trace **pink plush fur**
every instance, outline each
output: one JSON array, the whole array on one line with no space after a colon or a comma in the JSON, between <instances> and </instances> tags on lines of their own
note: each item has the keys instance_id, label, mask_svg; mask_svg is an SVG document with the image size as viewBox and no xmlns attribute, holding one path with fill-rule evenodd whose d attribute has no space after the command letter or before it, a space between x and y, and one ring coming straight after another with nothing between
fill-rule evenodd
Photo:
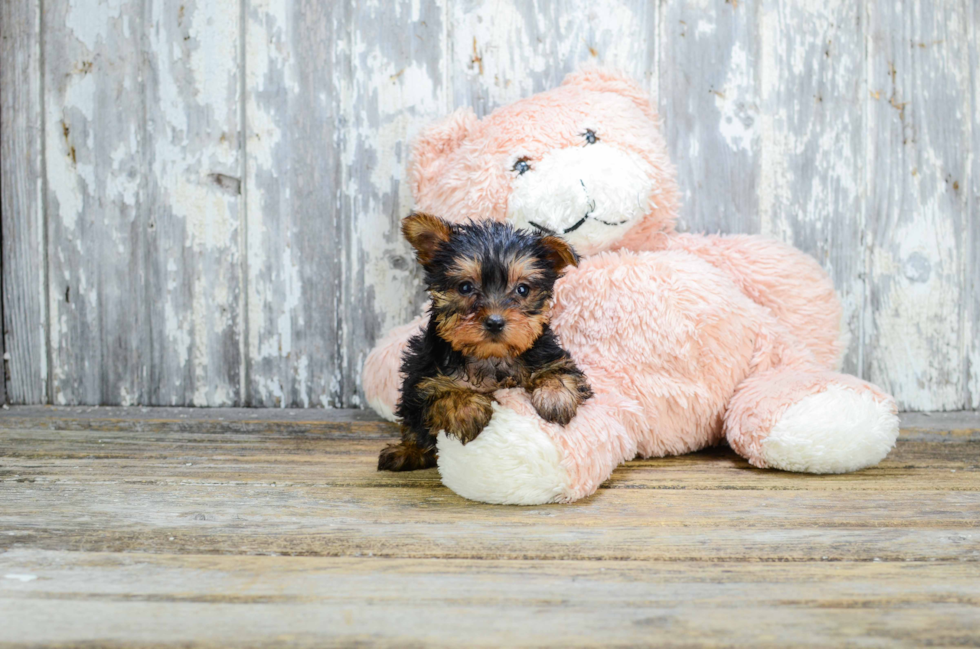
<instances>
[{"instance_id":1,"label":"pink plush fur","mask_svg":"<svg viewBox=\"0 0 980 649\"><path fill-rule=\"evenodd\" d=\"M865 381L837 373L842 354L841 307L827 274L812 258L785 244L753 236L701 236L674 232L679 194L655 113L644 92L631 82L609 71L589 70L570 75L560 87L505 106L480 121L466 108L422 134L415 146L410 171L417 208L456 221L510 218L509 202L517 182L512 166L516 156L539 162L571 147L580 147L583 124L595 129L602 142L637 159L650 183L643 217L611 239L570 239L584 259L557 284L552 321L560 340L586 374L596 395L565 428L539 420L523 390L497 392L497 401L538 426L558 447L566 482L556 500L571 501L592 493L623 460L691 452L726 440L753 465L825 472L852 470L881 460L897 434L894 399ZM417 320L388 334L370 355L364 369L364 390L370 403L385 416L393 411L399 388L398 361L408 336L423 324ZM863 433L846 431L846 422L836 422L833 399L847 399L858 418L866 416L877 436L844 458L841 449Z\"/></svg>"}]
</instances>

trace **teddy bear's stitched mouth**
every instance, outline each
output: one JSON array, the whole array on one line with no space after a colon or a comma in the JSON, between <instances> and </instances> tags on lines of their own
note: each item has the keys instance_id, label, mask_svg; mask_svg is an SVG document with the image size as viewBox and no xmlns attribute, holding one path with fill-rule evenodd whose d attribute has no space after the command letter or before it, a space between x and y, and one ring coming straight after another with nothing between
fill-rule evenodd
<instances>
[{"instance_id":1,"label":"teddy bear's stitched mouth","mask_svg":"<svg viewBox=\"0 0 980 649\"><path fill-rule=\"evenodd\" d=\"M559 233L552 229L548 228L529 220L528 223L538 229L552 235L559 234L568 234L578 229L591 217L596 221L605 225L613 227L627 223L631 219L625 219L618 222L610 222L596 218L593 214L596 208L596 204L594 199L589 198L589 209L581 219L568 228ZM584 192L588 195L588 191L583 180L580 179L580 183Z\"/></svg>"},{"instance_id":2,"label":"teddy bear's stitched mouth","mask_svg":"<svg viewBox=\"0 0 980 649\"><path fill-rule=\"evenodd\" d=\"M559 233L554 230L543 226L533 221L528 221L529 224L538 229L552 235L559 234L567 234L576 230L584 224L589 217L588 213L570 227L564 230Z\"/></svg>"},{"instance_id":3,"label":"teddy bear's stitched mouth","mask_svg":"<svg viewBox=\"0 0 980 649\"><path fill-rule=\"evenodd\" d=\"M543 226L533 221L528 221L529 224L538 229L552 235L559 234L568 234L578 229L591 217L596 221L605 225L613 227L627 223L629 219L617 222L608 222L593 216L591 210L587 213L580 220L568 228L559 232ZM594 210L594 202L593 207Z\"/></svg>"}]
</instances>

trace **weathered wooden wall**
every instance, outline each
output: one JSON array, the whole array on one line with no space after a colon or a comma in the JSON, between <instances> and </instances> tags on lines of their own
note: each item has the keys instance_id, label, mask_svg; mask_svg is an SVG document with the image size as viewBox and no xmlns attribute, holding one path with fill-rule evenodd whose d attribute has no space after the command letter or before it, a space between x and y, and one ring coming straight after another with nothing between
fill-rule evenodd
<instances>
[{"instance_id":1,"label":"weathered wooden wall","mask_svg":"<svg viewBox=\"0 0 980 649\"><path fill-rule=\"evenodd\" d=\"M498 0L406 0L344 3L284 0L25 0L3 3L2 80L3 308L6 393L11 402L289 406L359 406L359 369L374 339L419 309L418 276L395 225L411 204L402 180L408 141L421 127L459 105L472 105L478 114L556 84L581 62L598 61L634 74L656 96L684 195L683 224L691 230L762 233L792 242L816 256L832 274L844 300L853 337L845 367L892 390L907 410L959 409L980 407L980 44L980 4L972 0Z\"/></svg>"}]
</instances>

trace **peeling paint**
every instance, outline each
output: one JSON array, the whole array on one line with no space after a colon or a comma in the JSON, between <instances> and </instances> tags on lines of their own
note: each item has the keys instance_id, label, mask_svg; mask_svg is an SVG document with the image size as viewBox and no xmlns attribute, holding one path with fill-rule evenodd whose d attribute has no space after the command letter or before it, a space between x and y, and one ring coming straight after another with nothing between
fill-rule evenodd
<instances>
[{"instance_id":1,"label":"peeling paint","mask_svg":"<svg viewBox=\"0 0 980 649\"><path fill-rule=\"evenodd\" d=\"M67 2L68 9L66 21L66 26L69 32L90 50L95 50L100 41L105 42L107 35L106 27L113 19L119 19L122 15L123 8L127 3L123 0L102 0L93 3ZM129 37L128 29L123 36Z\"/></svg>"},{"instance_id":2,"label":"peeling paint","mask_svg":"<svg viewBox=\"0 0 980 649\"><path fill-rule=\"evenodd\" d=\"M969 408L970 377L977 369L970 367L969 350L976 344L970 337L970 283L963 281L970 263L968 243L977 237L977 221L951 184L964 174L970 163L970 136L978 127L962 117L971 113L971 89L967 66L954 63L967 61L972 49L959 6L915 3L906 10L879 1L875 7L870 27L885 35L871 46L869 86L881 89L888 102L868 99L875 129L871 134L871 204L873 211L874 240L870 312L874 337L867 339L870 377L895 392L902 407L916 410ZM914 47L914 43L929 43L930 47Z\"/></svg>"},{"instance_id":3,"label":"peeling paint","mask_svg":"<svg viewBox=\"0 0 980 649\"><path fill-rule=\"evenodd\" d=\"M715 104L721 116L719 131L721 136L733 150L751 151L756 147L755 141L758 136L757 118L758 114L757 99L754 90L754 76L749 67L747 53L740 43L736 42L731 51L728 71L724 84L724 92L715 92Z\"/></svg>"},{"instance_id":4,"label":"peeling paint","mask_svg":"<svg viewBox=\"0 0 980 649\"><path fill-rule=\"evenodd\" d=\"M249 0L244 7L232 0L53 2L45 3L43 149L49 241L45 317L52 401L325 407L358 405L361 363L377 336L417 314L422 304L419 276L396 226L413 202L404 177L412 137L457 105L471 105L480 114L556 84L581 62L597 62L626 70L655 94L685 200L682 224L693 231L756 232L783 239L813 254L835 278L854 337L845 366L894 390L904 408L950 408L980 405L980 347L976 338L976 265L977 145L976 14L965 5L874 1L865 9L843 0L802 0L792 3L614 0L537 3L436 0L304 3Z\"/></svg>"}]
</instances>

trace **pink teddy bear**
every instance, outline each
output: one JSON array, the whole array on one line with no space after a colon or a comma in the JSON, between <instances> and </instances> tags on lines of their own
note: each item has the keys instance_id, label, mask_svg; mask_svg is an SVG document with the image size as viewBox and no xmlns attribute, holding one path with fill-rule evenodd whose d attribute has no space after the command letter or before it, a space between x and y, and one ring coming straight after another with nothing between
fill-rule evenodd
<instances>
[{"instance_id":1,"label":"pink teddy bear","mask_svg":"<svg viewBox=\"0 0 980 649\"><path fill-rule=\"evenodd\" d=\"M595 69L569 74L560 87L505 106L480 121L470 109L461 109L423 133L415 144L409 172L417 209L456 222L491 219L560 235L583 257L556 285L551 327L586 375L595 394L565 428L540 419L522 389L496 391L493 417L479 437L465 446L441 432L438 437L438 466L444 484L465 498L491 503L526 504L573 501L592 494L619 464L634 458L686 454L725 441L752 465L799 472L843 473L874 465L885 457L898 437L895 399L868 382L837 372L845 345L841 329L842 309L829 278L815 260L786 244L755 236L707 236L675 233L679 194L656 114L644 92L636 84L611 72ZM399 361L408 338L424 325L424 317L389 333L367 357L362 384L371 407L391 420L400 385Z\"/></svg>"}]
</instances>

